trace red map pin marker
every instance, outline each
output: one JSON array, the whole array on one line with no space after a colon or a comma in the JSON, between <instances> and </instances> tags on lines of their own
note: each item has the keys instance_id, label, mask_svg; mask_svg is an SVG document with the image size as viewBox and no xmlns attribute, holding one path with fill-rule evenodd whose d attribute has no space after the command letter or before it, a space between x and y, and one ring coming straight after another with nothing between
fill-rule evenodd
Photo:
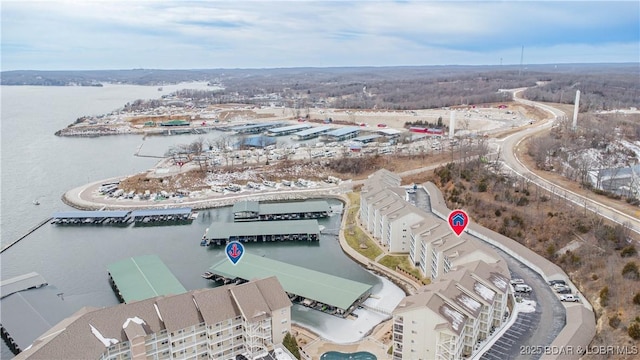
<instances>
[{"instance_id":1,"label":"red map pin marker","mask_svg":"<svg viewBox=\"0 0 640 360\"><path fill-rule=\"evenodd\" d=\"M469 222L469 218L465 211L457 209L451 212L448 219L449 224L454 233L458 236L460 236L467 226Z\"/></svg>"}]
</instances>

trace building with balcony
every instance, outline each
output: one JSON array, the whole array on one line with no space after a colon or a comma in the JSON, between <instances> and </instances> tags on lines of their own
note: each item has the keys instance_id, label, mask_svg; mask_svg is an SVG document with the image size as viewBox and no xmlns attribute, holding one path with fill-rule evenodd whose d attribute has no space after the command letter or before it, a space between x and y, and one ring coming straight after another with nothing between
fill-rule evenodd
<instances>
[{"instance_id":1,"label":"building with balcony","mask_svg":"<svg viewBox=\"0 0 640 360\"><path fill-rule=\"evenodd\" d=\"M265 356L273 349L275 344L281 343L286 333L290 332L291 322L290 312L291 302L275 276L235 286L223 286L211 289L197 290L178 295L158 297L102 309L84 308L58 324L34 341L31 347L18 354L17 359L208 359L235 359L238 355L250 359L257 359Z\"/></svg>"},{"instance_id":2,"label":"building with balcony","mask_svg":"<svg viewBox=\"0 0 640 360\"><path fill-rule=\"evenodd\" d=\"M507 318L507 300L509 293L509 273L505 263L489 264L482 261L475 261L450 271L434 282L420 289L418 293L403 299L393 312L393 360L410 359L458 359L471 356L476 344L488 338Z\"/></svg>"}]
</instances>

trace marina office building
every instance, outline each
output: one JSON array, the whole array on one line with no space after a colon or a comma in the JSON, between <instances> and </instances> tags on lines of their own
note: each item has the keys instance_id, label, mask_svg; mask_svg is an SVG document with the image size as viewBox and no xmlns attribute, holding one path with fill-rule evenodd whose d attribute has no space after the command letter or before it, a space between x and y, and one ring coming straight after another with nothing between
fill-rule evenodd
<instances>
[{"instance_id":1,"label":"marina office building","mask_svg":"<svg viewBox=\"0 0 640 360\"><path fill-rule=\"evenodd\" d=\"M276 277L270 277L236 286L226 286L191 291L180 295L158 297L101 309L85 307L56 325L36 340L31 347L20 353L15 359L215 359L236 359L239 355L249 359L257 359L267 356L274 346L282 342L286 333L291 331L290 301Z\"/></svg>"},{"instance_id":2,"label":"marina office building","mask_svg":"<svg viewBox=\"0 0 640 360\"><path fill-rule=\"evenodd\" d=\"M362 226L377 240L391 252L408 254L411 264L418 269L423 276L430 279L432 283L420 289L418 293L405 298L393 311L393 359L456 359L471 355L476 344L489 336L505 321L510 290L509 286L510 274L505 261L496 252L466 234L459 237L454 235L446 222L432 214L409 203L407 191L401 187L400 177L386 170L380 170L371 176L362 187L359 216Z\"/></svg>"}]
</instances>

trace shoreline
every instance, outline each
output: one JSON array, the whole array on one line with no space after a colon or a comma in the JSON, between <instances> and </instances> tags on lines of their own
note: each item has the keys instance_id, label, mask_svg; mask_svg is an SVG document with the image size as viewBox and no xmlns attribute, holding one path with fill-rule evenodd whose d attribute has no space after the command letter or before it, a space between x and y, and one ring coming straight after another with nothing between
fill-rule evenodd
<instances>
[{"instance_id":1,"label":"shoreline","mask_svg":"<svg viewBox=\"0 0 640 360\"><path fill-rule=\"evenodd\" d=\"M247 199L265 201L300 200L319 198L330 198L339 200L343 205L343 212L338 239L342 252L365 270L385 279L396 286L405 297L412 285L398 282L391 269L384 269L380 266L372 265L373 261L368 259L349 246L344 237L343 232L346 226L346 212L351 203L346 193L352 191L353 186L357 185L360 181L346 181L338 185L307 189L277 190L266 192L254 192L243 194L232 194L174 203L167 202L144 204L116 204L117 200L105 199L97 202L93 192L104 183L120 180L128 176L121 176L93 182L78 187L65 192L61 198L64 203L78 210L102 210L145 209L163 207L189 207L200 210L231 206L235 201ZM387 359L387 346L381 346L383 338L377 339L376 333L380 329L385 329L391 325L391 320L387 318L375 323L357 340L346 343L340 343L329 339L321 333L305 324L297 323L292 323L292 335L300 334L307 340L306 345L312 345L317 351L342 350L351 347L362 348L375 353L378 359ZM142 202L138 200L125 200L129 202ZM301 352L305 345L300 344ZM373 314L384 315L373 312Z\"/></svg>"}]
</instances>

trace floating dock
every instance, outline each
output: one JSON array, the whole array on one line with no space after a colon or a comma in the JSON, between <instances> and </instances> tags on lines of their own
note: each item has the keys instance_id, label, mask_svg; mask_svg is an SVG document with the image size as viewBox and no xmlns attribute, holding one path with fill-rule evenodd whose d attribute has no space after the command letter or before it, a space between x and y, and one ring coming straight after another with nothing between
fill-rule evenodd
<instances>
[{"instance_id":1,"label":"floating dock","mask_svg":"<svg viewBox=\"0 0 640 360\"><path fill-rule=\"evenodd\" d=\"M156 209L136 210L131 212L131 217L135 223L150 223L164 221L187 221L192 220L192 208L175 208L173 209L169 208L167 209Z\"/></svg>"},{"instance_id":2,"label":"floating dock","mask_svg":"<svg viewBox=\"0 0 640 360\"><path fill-rule=\"evenodd\" d=\"M2 322L0 328L0 334L11 351L16 355L31 345L36 339L47 331L53 326L72 314L74 310L69 303L63 301L63 294L53 286L47 284L46 280L40 275L36 273L30 273L0 282L0 292L2 296L0 303L2 310Z\"/></svg>"},{"instance_id":3,"label":"floating dock","mask_svg":"<svg viewBox=\"0 0 640 360\"><path fill-rule=\"evenodd\" d=\"M127 224L130 219L130 211L68 211L66 212L57 212L52 215L52 224L65 225L92 224L101 225L110 224Z\"/></svg>"},{"instance_id":4,"label":"floating dock","mask_svg":"<svg viewBox=\"0 0 640 360\"><path fill-rule=\"evenodd\" d=\"M294 134L293 137L296 140L306 140L318 137L319 136L333 130L334 128L330 126L321 126L319 127L313 127L313 128L301 131Z\"/></svg>"},{"instance_id":5,"label":"floating dock","mask_svg":"<svg viewBox=\"0 0 640 360\"><path fill-rule=\"evenodd\" d=\"M51 224L62 225L118 225L127 226L132 222L139 224L153 224L160 225L167 222L178 223L189 223L198 215L190 208L167 208L165 209L152 209L128 211L71 211L54 213L51 219Z\"/></svg>"},{"instance_id":6,"label":"floating dock","mask_svg":"<svg viewBox=\"0 0 640 360\"><path fill-rule=\"evenodd\" d=\"M240 201L235 203L232 210L235 222L250 221L296 220L315 219L328 217L331 211L327 201L314 200L307 201L268 203L260 203L256 201Z\"/></svg>"},{"instance_id":7,"label":"floating dock","mask_svg":"<svg viewBox=\"0 0 640 360\"><path fill-rule=\"evenodd\" d=\"M119 300L125 303L142 300L165 295L175 295L187 292L184 287L161 260L157 255L146 255L131 258L108 265L108 270L110 283Z\"/></svg>"},{"instance_id":8,"label":"floating dock","mask_svg":"<svg viewBox=\"0 0 640 360\"><path fill-rule=\"evenodd\" d=\"M255 279L261 279L276 276L284 289L288 294L291 300L295 303L338 316L345 317L358 307L371 293L372 286L362 283L270 259L249 253L245 253L240 261L235 265L225 258L211 267L206 275L213 280L227 283Z\"/></svg>"},{"instance_id":9,"label":"floating dock","mask_svg":"<svg viewBox=\"0 0 640 360\"><path fill-rule=\"evenodd\" d=\"M248 242L267 242L290 241L319 241L319 226L317 220L294 220L290 221L270 221L266 222L230 223L217 222L210 225L209 229L201 241L201 246L217 245L215 246L224 245L231 241Z\"/></svg>"}]
</instances>

